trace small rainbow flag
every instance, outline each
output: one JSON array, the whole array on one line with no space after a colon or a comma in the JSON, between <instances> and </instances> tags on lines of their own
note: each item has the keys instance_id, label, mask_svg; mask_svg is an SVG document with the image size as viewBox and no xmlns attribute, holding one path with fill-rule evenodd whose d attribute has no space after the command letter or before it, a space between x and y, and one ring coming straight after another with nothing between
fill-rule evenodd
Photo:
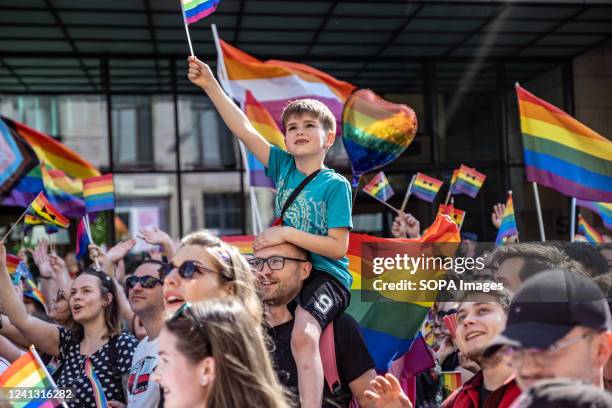
<instances>
[{"instance_id":1,"label":"small rainbow flag","mask_svg":"<svg viewBox=\"0 0 612 408\"><path fill-rule=\"evenodd\" d=\"M252 255L254 251L253 250L253 242L256 236L250 235L244 235L242 236L225 236L221 237L221 240L238 248L239 252L244 255Z\"/></svg>"},{"instance_id":2,"label":"small rainbow flag","mask_svg":"<svg viewBox=\"0 0 612 408\"><path fill-rule=\"evenodd\" d=\"M183 13L186 24L190 24L194 23L207 16L211 14L215 11L217 7L221 0L181 0L182 10L183 8Z\"/></svg>"},{"instance_id":3,"label":"small rainbow flag","mask_svg":"<svg viewBox=\"0 0 612 408\"><path fill-rule=\"evenodd\" d=\"M31 278L26 276L22 276L24 294L40 302L45 307L45 299L42 293L38 288L35 282Z\"/></svg>"},{"instance_id":4,"label":"small rainbow flag","mask_svg":"<svg viewBox=\"0 0 612 408\"><path fill-rule=\"evenodd\" d=\"M554 189L565 195L583 200L612 203L612 142L583 124L565 112L528 92L517 84L516 89L520 114L520 123L523 142L525 170L528 181L534 182Z\"/></svg>"},{"instance_id":5,"label":"small rainbow flag","mask_svg":"<svg viewBox=\"0 0 612 408\"><path fill-rule=\"evenodd\" d=\"M11 274L15 273L17 269L17 267L21 261L21 259L15 255L7 254L6 259L8 272Z\"/></svg>"},{"instance_id":6,"label":"small rainbow flag","mask_svg":"<svg viewBox=\"0 0 612 408\"><path fill-rule=\"evenodd\" d=\"M502 245L505 238L518 234L518 231L515 218L512 195L512 193L510 190L506 204L505 210L503 215L501 224L497 234L496 241L496 245Z\"/></svg>"},{"instance_id":7,"label":"small rainbow flag","mask_svg":"<svg viewBox=\"0 0 612 408\"><path fill-rule=\"evenodd\" d=\"M49 374L33 346L31 346L29 351L17 359L0 377L0 388L3 394L5 389L24 388L35 388L39 390L45 389L51 391L57 388L52 378ZM20 408L24 407L31 408L53 408L61 405L63 401L56 399L42 399L23 400L10 403L13 407ZM8 396L2 395L6 398Z\"/></svg>"},{"instance_id":8,"label":"small rainbow flag","mask_svg":"<svg viewBox=\"0 0 612 408\"><path fill-rule=\"evenodd\" d=\"M602 219L605 227L612 230L612 203L599 202L595 202L580 200L576 200L576 204L582 207L587 208L597 213Z\"/></svg>"},{"instance_id":9,"label":"small rainbow flag","mask_svg":"<svg viewBox=\"0 0 612 408\"><path fill-rule=\"evenodd\" d=\"M446 326L449 331L450 335L454 338L456 337L457 323L457 313L455 313L448 315L444 316L443 321L444 325Z\"/></svg>"},{"instance_id":10,"label":"small rainbow flag","mask_svg":"<svg viewBox=\"0 0 612 408\"><path fill-rule=\"evenodd\" d=\"M70 223L68 219L65 217L56 209L51 205L45 196L43 192L40 192L33 202L30 204L29 213L32 214L32 210L36 216L40 218L46 222L56 225L62 228L68 228Z\"/></svg>"},{"instance_id":11,"label":"small rainbow flag","mask_svg":"<svg viewBox=\"0 0 612 408\"><path fill-rule=\"evenodd\" d=\"M444 397L448 397L451 394L456 390L460 388L462 384L461 379L461 371L456 371L444 372L444 371L440 373L440 384L443 390Z\"/></svg>"},{"instance_id":12,"label":"small rainbow flag","mask_svg":"<svg viewBox=\"0 0 612 408\"><path fill-rule=\"evenodd\" d=\"M254 96L250 90L246 90L245 101L243 104L243 110L253 127L271 144L285 150L284 136L271 114ZM265 169L263 164L250 152L247 153L250 182L251 187L268 187L275 188L273 180L269 177L265 175Z\"/></svg>"},{"instance_id":13,"label":"small rainbow flag","mask_svg":"<svg viewBox=\"0 0 612 408\"><path fill-rule=\"evenodd\" d=\"M588 242L595 243L603 243L604 240L601 234L594 228L589 224L586 221L580 213L578 216L578 233L584 236Z\"/></svg>"},{"instance_id":14,"label":"small rainbow flag","mask_svg":"<svg viewBox=\"0 0 612 408\"><path fill-rule=\"evenodd\" d=\"M85 201L86 211L89 213L115 209L115 203L113 181L113 177L111 173L83 180L83 194Z\"/></svg>"},{"instance_id":15,"label":"small rainbow flag","mask_svg":"<svg viewBox=\"0 0 612 408\"><path fill-rule=\"evenodd\" d=\"M453 194L459 194L463 193L475 199L486 178L484 174L479 172L474 169L462 164L458 171L456 181L452 184Z\"/></svg>"},{"instance_id":16,"label":"small rainbow flag","mask_svg":"<svg viewBox=\"0 0 612 408\"><path fill-rule=\"evenodd\" d=\"M95 401L97 408L107 408L108 404L103 388L88 356L85 360L85 366L84 368L86 377L88 378L92 386L93 390L94 401Z\"/></svg>"},{"instance_id":17,"label":"small rainbow flag","mask_svg":"<svg viewBox=\"0 0 612 408\"><path fill-rule=\"evenodd\" d=\"M367 185L363 187L363 191L383 201L386 201L395 194L393 190L387 178L384 173L381 171L373 177Z\"/></svg>"},{"instance_id":18,"label":"small rainbow flag","mask_svg":"<svg viewBox=\"0 0 612 408\"><path fill-rule=\"evenodd\" d=\"M450 215L458 226L460 230L461 229L465 216L465 211L456 208L452 203L448 205L440 204L438 211L438 214Z\"/></svg>"},{"instance_id":19,"label":"small rainbow flag","mask_svg":"<svg viewBox=\"0 0 612 408\"><path fill-rule=\"evenodd\" d=\"M430 202L434 201L436 195L444 183L442 181L426 175L419 172L414 182L411 193L420 199Z\"/></svg>"}]
</instances>

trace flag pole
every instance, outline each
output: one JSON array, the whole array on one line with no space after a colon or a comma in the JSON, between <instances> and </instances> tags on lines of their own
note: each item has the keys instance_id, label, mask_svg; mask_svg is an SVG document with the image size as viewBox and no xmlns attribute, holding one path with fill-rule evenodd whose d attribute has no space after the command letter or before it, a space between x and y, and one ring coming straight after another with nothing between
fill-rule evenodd
<instances>
[{"instance_id":1,"label":"flag pole","mask_svg":"<svg viewBox=\"0 0 612 408\"><path fill-rule=\"evenodd\" d=\"M189 31L188 24L185 13L184 5L183 4L183 0L180 0L181 7L182 11L184 25L188 42L189 47L190 51L192 57L195 57Z\"/></svg>"},{"instance_id":2,"label":"flag pole","mask_svg":"<svg viewBox=\"0 0 612 408\"><path fill-rule=\"evenodd\" d=\"M542 212L540 203L538 187L536 182L532 182L532 183L534 194L537 210L538 219L540 234L541 241L546 241L544 226L543 221Z\"/></svg>"},{"instance_id":3,"label":"flag pole","mask_svg":"<svg viewBox=\"0 0 612 408\"><path fill-rule=\"evenodd\" d=\"M416 174L414 175L413 175L407 190L403 201L400 210L400 212L404 212L406 206L409 198L411 195L411 191L416 178Z\"/></svg>"},{"instance_id":4,"label":"flag pole","mask_svg":"<svg viewBox=\"0 0 612 408\"><path fill-rule=\"evenodd\" d=\"M452 186L449 186L449 191L448 189L447 195L445 201L445 205L448 205L449 201L451 198L451 196Z\"/></svg>"},{"instance_id":5,"label":"flag pole","mask_svg":"<svg viewBox=\"0 0 612 408\"><path fill-rule=\"evenodd\" d=\"M388 203L386 201L382 200L375 196L371 194L364 190L364 192L381 203L385 205L398 214L399 210L392 206Z\"/></svg>"},{"instance_id":6,"label":"flag pole","mask_svg":"<svg viewBox=\"0 0 612 408\"><path fill-rule=\"evenodd\" d=\"M359 191L359 188L361 184L362 176L360 175L357 180L357 184L355 188L354 193L352 197L351 211L351 213L354 208L355 203L357 195Z\"/></svg>"},{"instance_id":7,"label":"flag pole","mask_svg":"<svg viewBox=\"0 0 612 408\"><path fill-rule=\"evenodd\" d=\"M8 231L2 238L0 241L1 242L3 243L13 230L20 222L26 214L30 207L28 204L28 206L20 216L18 219L12 226Z\"/></svg>"},{"instance_id":8,"label":"flag pole","mask_svg":"<svg viewBox=\"0 0 612 408\"><path fill-rule=\"evenodd\" d=\"M573 242L575 238L575 230L576 210L576 198L572 196L571 203L571 210L570 231L570 242Z\"/></svg>"}]
</instances>

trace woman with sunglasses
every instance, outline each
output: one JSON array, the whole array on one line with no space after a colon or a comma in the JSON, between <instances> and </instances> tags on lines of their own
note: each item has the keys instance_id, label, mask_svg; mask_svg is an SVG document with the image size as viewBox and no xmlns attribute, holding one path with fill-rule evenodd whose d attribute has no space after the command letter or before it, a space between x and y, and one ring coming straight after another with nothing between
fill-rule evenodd
<instances>
[{"instance_id":1,"label":"woman with sunglasses","mask_svg":"<svg viewBox=\"0 0 612 408\"><path fill-rule=\"evenodd\" d=\"M224 299L211 300L193 304L185 302L165 324L160 334L159 353L159 361L153 378L159 383L164 395L164 407L169 408L243 408L252 407L283 408L288 407L284 393L273 370L270 358L265 346L262 327L254 322L250 314L239 300L232 297Z\"/></svg>"},{"instance_id":2,"label":"woman with sunglasses","mask_svg":"<svg viewBox=\"0 0 612 408\"><path fill-rule=\"evenodd\" d=\"M93 391L92 381L85 375L86 362L90 363L107 399L125 402L122 380L122 376L129 373L132 357L137 341L132 335L121 332L118 316L117 298L114 283L104 272L93 269L84 270L72 283L69 298L70 307L75 323L74 329L70 330L55 324L45 322L28 315L23 304L12 287L9 273L6 267L6 250L3 243L0 243L0 298L4 311L11 321L38 350L58 358L62 367L57 383L58 387L75 387L75 399L68 402L68 406L81 408L96 407Z\"/></svg>"},{"instance_id":3,"label":"woman with sunglasses","mask_svg":"<svg viewBox=\"0 0 612 408\"><path fill-rule=\"evenodd\" d=\"M242 302L246 309L259 325L262 321L262 306L256 292L255 277L248 263L236 248L223 242L206 231L199 231L186 236L181 242L164 274L164 304L166 312L173 313L186 302L194 302L216 298L221 298L232 295Z\"/></svg>"}]
</instances>

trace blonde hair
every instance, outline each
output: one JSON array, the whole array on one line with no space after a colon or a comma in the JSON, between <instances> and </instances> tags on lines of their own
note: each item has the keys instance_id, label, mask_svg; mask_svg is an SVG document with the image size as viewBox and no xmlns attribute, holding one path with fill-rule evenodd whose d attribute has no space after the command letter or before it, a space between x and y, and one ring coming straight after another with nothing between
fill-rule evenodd
<instances>
[{"instance_id":1,"label":"blonde hair","mask_svg":"<svg viewBox=\"0 0 612 408\"><path fill-rule=\"evenodd\" d=\"M216 267L220 272L219 274L220 284L228 284L231 290L231 294L241 301L246 309L253 318L257 324L261 324L263 320L263 311L256 287L255 276L250 266L244 257L237 248L224 242L206 230L201 230L192 233L184 237L180 243L179 248L186 246L199 246L204 248L213 259Z\"/></svg>"},{"instance_id":2,"label":"blonde hair","mask_svg":"<svg viewBox=\"0 0 612 408\"><path fill-rule=\"evenodd\" d=\"M334 115L328 107L320 101L312 99L300 99L289 103L283 110L281 116L282 122L285 127L290 117L295 116L299 116L305 114L309 114L315 116L317 120L321 123L326 132L332 131L336 133L336 123Z\"/></svg>"},{"instance_id":3,"label":"blonde hair","mask_svg":"<svg viewBox=\"0 0 612 408\"><path fill-rule=\"evenodd\" d=\"M265 346L262 326L255 324L240 300L231 297L223 299L215 299L196 303L192 305L186 304L165 325L167 330L176 337L178 350L193 364L197 364L207 357L213 357L215 372L208 399L207 406L214 408L259 407L274 408L289 408L285 392L281 386L273 369L269 353Z\"/></svg>"}]
</instances>

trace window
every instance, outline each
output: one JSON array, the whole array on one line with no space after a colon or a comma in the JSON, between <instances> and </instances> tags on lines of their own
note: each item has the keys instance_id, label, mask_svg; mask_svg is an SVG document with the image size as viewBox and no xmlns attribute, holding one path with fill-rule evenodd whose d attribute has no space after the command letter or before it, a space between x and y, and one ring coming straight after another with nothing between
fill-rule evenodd
<instances>
[{"instance_id":1,"label":"window","mask_svg":"<svg viewBox=\"0 0 612 408\"><path fill-rule=\"evenodd\" d=\"M203 194L205 228L213 231L220 235L234 235L242 233L242 215L241 198L240 193L221 193L217 194Z\"/></svg>"},{"instance_id":2,"label":"window","mask_svg":"<svg viewBox=\"0 0 612 408\"><path fill-rule=\"evenodd\" d=\"M112 104L113 138L113 156L115 166L122 167L130 167L153 166L153 149L151 104L150 97L146 96L119 96L113 97Z\"/></svg>"}]
</instances>

